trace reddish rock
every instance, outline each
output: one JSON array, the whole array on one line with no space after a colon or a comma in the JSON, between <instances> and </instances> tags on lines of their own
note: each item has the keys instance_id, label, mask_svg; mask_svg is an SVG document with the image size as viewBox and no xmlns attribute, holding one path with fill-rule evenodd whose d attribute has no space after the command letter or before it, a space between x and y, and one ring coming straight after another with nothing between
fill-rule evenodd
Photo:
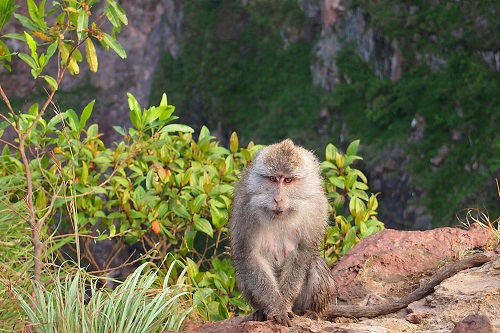
<instances>
[{"instance_id":1,"label":"reddish rock","mask_svg":"<svg viewBox=\"0 0 500 333\"><path fill-rule=\"evenodd\" d=\"M493 327L489 318L483 315L469 315L461 321L457 323L451 333L494 333Z\"/></svg>"},{"instance_id":2,"label":"reddish rock","mask_svg":"<svg viewBox=\"0 0 500 333\"><path fill-rule=\"evenodd\" d=\"M477 224L473 224L468 230L453 228L442 228L424 231L401 231L386 229L372 236L365 238L340 259L332 271L337 286L339 299L350 304L358 303L369 295L374 293L384 297L391 296L399 297L410 292L418 287L418 280L433 274L441 266L448 261L460 258L468 251L484 248L488 243L490 234Z\"/></svg>"}]
</instances>

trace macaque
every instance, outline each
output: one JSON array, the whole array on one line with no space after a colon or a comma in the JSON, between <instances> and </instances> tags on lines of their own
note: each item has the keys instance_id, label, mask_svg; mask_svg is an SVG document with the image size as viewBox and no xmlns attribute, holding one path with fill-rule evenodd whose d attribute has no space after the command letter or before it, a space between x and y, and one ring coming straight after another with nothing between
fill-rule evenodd
<instances>
[{"instance_id":1,"label":"macaque","mask_svg":"<svg viewBox=\"0 0 500 333\"><path fill-rule=\"evenodd\" d=\"M335 288L333 279L325 261L320 255L319 246L328 226L328 203L320 173L319 162L312 152L296 145L288 139L281 142L265 147L255 156L254 160L243 173L234 193L231 216L229 223L232 256L236 271L236 280L239 288L245 298L255 310L249 319L261 321L273 320L282 325L291 326L290 319L294 312L311 316L316 316L322 313L335 297Z\"/></svg>"},{"instance_id":2,"label":"macaque","mask_svg":"<svg viewBox=\"0 0 500 333\"><path fill-rule=\"evenodd\" d=\"M464 269L481 265L491 259L488 255L477 254L454 263L437 273L431 280L405 296L384 304L371 306L347 305L336 305L335 299L337 295L334 280L326 263L320 255L319 247L326 230L328 222L328 204L324 189L318 160L310 151L295 145L290 139L263 148L256 156L253 161L243 173L234 193L231 216L229 222L231 251L236 271L236 280L239 288L246 299L255 310L249 317L249 320L272 320L284 326L291 326L290 318L296 313L316 318L321 317L330 320L340 316L355 317L375 317L395 312L422 298L431 293L440 282Z\"/></svg>"}]
</instances>

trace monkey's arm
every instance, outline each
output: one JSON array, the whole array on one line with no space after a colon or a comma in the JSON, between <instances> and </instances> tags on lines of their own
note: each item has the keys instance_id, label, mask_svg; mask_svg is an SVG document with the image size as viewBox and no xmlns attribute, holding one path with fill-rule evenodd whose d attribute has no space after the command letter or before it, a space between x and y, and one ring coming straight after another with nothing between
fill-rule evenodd
<instances>
[{"instance_id":1,"label":"monkey's arm","mask_svg":"<svg viewBox=\"0 0 500 333\"><path fill-rule=\"evenodd\" d=\"M262 257L254 254L249 258L241 262L237 267L236 276L239 282L240 289L245 297L256 311L249 319L261 321L262 320L273 319L280 324L286 326L292 326L289 317L292 301L287 299L280 290L279 284L276 278L273 270L269 263Z\"/></svg>"},{"instance_id":2,"label":"monkey's arm","mask_svg":"<svg viewBox=\"0 0 500 333\"><path fill-rule=\"evenodd\" d=\"M479 253L454 263L435 275L431 280L408 295L401 298L393 302L380 305L372 306L343 305L339 306L332 305L325 311L324 316L328 320L332 320L337 317L357 317L355 318L366 317L371 318L395 312L406 307L410 304L432 293L433 289L444 280L454 275L462 270L474 267L479 266L491 260L486 254Z\"/></svg>"}]
</instances>

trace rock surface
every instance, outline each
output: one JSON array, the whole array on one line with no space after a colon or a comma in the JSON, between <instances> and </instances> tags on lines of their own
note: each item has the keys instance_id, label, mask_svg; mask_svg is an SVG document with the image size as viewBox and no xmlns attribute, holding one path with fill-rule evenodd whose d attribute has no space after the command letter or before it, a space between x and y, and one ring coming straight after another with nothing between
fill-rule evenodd
<instances>
[{"instance_id":1,"label":"rock surface","mask_svg":"<svg viewBox=\"0 0 500 333\"><path fill-rule=\"evenodd\" d=\"M452 228L443 228L426 231L397 231L387 229L363 240L341 259L332 271L338 287L338 304L374 305L389 302L412 291L425 282L440 268L450 261L462 258L465 254L483 249L492 260L480 267L465 270L444 281L436 287L434 293L410 305L399 312L371 319L336 318L336 322L318 321L296 316L292 320L293 327L283 327L270 322L243 322L243 317L234 317L222 322L201 323L197 322L187 322L184 332L316 332L349 333L380 333L403 332L427 333L500 332L500 247L491 250L494 243L490 233L478 225L473 225L467 230Z\"/></svg>"}]
</instances>

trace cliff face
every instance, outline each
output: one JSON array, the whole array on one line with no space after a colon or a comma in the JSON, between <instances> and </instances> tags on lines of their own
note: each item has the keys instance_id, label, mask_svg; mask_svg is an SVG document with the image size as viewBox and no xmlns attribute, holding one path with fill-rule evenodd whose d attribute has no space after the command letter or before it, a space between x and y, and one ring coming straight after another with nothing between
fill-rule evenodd
<instances>
[{"instance_id":1,"label":"cliff face","mask_svg":"<svg viewBox=\"0 0 500 333\"><path fill-rule=\"evenodd\" d=\"M485 197L472 199L477 188L482 186L495 197L494 179L497 175L498 164L485 162L497 153L498 131L488 129L498 123L498 113L493 109L486 110L480 103L488 90L492 97L499 91L500 45L493 37L500 23L495 16L500 10L500 6L491 1L478 4L432 1L415 4L404 2L396 4L390 1L355 1L329 0L315 1L299 0L299 7L319 24L321 30L313 47L311 65L312 81L326 92L333 92L328 111L336 119L342 121L341 129L331 131L334 138L342 143L346 137L363 137L362 133L376 129L379 134L367 136L376 140L401 125L398 137L374 144L368 142L367 160L364 168L370 179L371 190L381 193L380 216L390 227L424 229L432 226L458 223L455 216L458 209L484 204ZM478 120L483 112L488 113L488 125ZM462 187L456 185L458 178L468 184ZM481 153L480 144L492 145ZM450 209L443 208L443 203L457 206ZM357 106L351 99L361 99ZM477 65L482 71L470 70ZM479 184L482 178L489 186ZM361 59L357 63L348 59Z\"/></svg>"},{"instance_id":2,"label":"cliff face","mask_svg":"<svg viewBox=\"0 0 500 333\"><path fill-rule=\"evenodd\" d=\"M166 92L171 103L177 106L181 120L197 127L207 123L223 141L235 129L243 141L272 142L288 136L321 154L320 149L329 141L341 147L358 138L362 139L363 168L369 178L372 192L381 192L380 218L391 227L424 228L456 222L454 215L458 208L483 206L485 198L475 194L488 192L490 198L497 194L492 186L485 190L485 183L491 184L500 164L488 156L496 156L500 142L495 127L499 120L493 109L499 95L500 42L494 38L500 24L498 19L499 5L493 0L476 3L421 2L419 6L382 0L282 0L278 1L250 0L233 1L123 0L122 5L129 19L118 38L127 52L128 58L123 60L113 53L98 49L99 73L90 73L85 63L80 66L82 74L76 77L66 76L61 88L79 99L60 97L61 105L79 109L78 103L85 105L92 99L97 99L93 118L109 142L114 140L112 125L128 125L127 92L134 94L142 105L155 104L161 93ZM29 69L21 63L14 63L13 73L0 72L1 83L8 95L23 98L29 90ZM20 26L13 22L4 32L19 31ZM13 40L10 48L18 50Z\"/></svg>"}]
</instances>

